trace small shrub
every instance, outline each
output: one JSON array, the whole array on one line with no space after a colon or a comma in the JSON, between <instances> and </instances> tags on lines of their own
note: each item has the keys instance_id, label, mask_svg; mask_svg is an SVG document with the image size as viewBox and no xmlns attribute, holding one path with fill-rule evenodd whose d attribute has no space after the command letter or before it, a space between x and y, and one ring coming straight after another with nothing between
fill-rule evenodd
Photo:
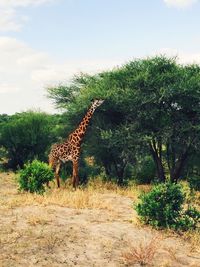
<instances>
[{"instance_id":1,"label":"small shrub","mask_svg":"<svg viewBox=\"0 0 200 267\"><path fill-rule=\"evenodd\" d=\"M18 181L20 190L28 191L32 193L34 192L42 194L45 191L44 184L50 181L54 178L54 175L52 169L45 163L41 162L37 160L35 160L31 163L29 163L25 165L24 169L22 169L19 173Z\"/></svg>"},{"instance_id":2,"label":"small shrub","mask_svg":"<svg viewBox=\"0 0 200 267\"><path fill-rule=\"evenodd\" d=\"M195 229L200 220L200 212L195 209L196 208L191 207L184 211L183 206L185 199L185 195L182 188L180 184L166 183L164 184L160 184L156 186L148 193L140 195L141 203L137 204L136 209L139 215L144 222L151 225L155 227L167 227L172 228L177 230L179 229L184 230Z\"/></svg>"},{"instance_id":3,"label":"small shrub","mask_svg":"<svg viewBox=\"0 0 200 267\"><path fill-rule=\"evenodd\" d=\"M200 176L196 175L194 175L189 178L189 182L191 189L198 191L200 191Z\"/></svg>"},{"instance_id":4,"label":"small shrub","mask_svg":"<svg viewBox=\"0 0 200 267\"><path fill-rule=\"evenodd\" d=\"M181 207L184 201L184 195L179 184L165 183L167 184L160 184L154 187L150 192L146 194L142 194L140 197L141 201L136 207L138 213L144 221L144 222L156 227L168 227L174 224L176 220L179 216L180 210L181 212Z\"/></svg>"}]
</instances>

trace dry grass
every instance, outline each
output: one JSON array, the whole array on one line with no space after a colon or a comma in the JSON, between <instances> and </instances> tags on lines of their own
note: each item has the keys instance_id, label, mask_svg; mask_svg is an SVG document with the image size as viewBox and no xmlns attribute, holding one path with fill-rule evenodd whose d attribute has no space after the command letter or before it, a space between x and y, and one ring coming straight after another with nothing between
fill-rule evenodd
<instances>
[{"instance_id":1,"label":"dry grass","mask_svg":"<svg viewBox=\"0 0 200 267\"><path fill-rule=\"evenodd\" d=\"M196 192L195 194L194 201L196 205L200 207L200 192Z\"/></svg>"},{"instance_id":2,"label":"dry grass","mask_svg":"<svg viewBox=\"0 0 200 267\"><path fill-rule=\"evenodd\" d=\"M43 249L47 251L47 253L52 253L54 249L57 245L63 241L63 240L54 233L49 233L48 235L43 238L41 239L43 240L39 240L39 244Z\"/></svg>"},{"instance_id":3,"label":"dry grass","mask_svg":"<svg viewBox=\"0 0 200 267\"><path fill-rule=\"evenodd\" d=\"M180 256L192 263L195 259L192 255L197 255L192 251L197 252L200 245L200 234L198 230L185 233L181 236L175 233L167 231L158 231L164 240L157 236L153 238L158 232L143 224L138 225L137 217L131 206L133 201L137 201L139 193L150 191L150 186L143 185L139 186L133 185L126 188L122 188L111 182L103 182L100 178L95 180L90 181L88 185L72 192L72 187L67 184L62 184L61 188L57 189L54 182L44 195L40 195L28 193L18 192L14 173L0 173L0 200L1 224L0 247L1 251L0 256L0 266L75 266L98 266L107 265L109 261L112 266L133 266L133 264L148 265L158 267L164 267L177 266L181 265ZM128 240L133 240L137 242L132 244ZM198 259L197 258L194 267L197 266ZM136 240L142 240L144 241L140 243ZM191 244L191 254L190 249L188 244ZM147 239L143 240L144 235ZM174 244L174 242L177 246L177 250ZM123 254L124 248L127 248Z\"/></svg>"},{"instance_id":4,"label":"dry grass","mask_svg":"<svg viewBox=\"0 0 200 267\"><path fill-rule=\"evenodd\" d=\"M111 209L110 205L104 201L102 201L102 197L100 194L88 191L89 190L83 190L79 189L74 192L73 192L66 189L64 190L53 190L43 195L32 194L28 193L19 193L15 196L8 200L2 200L1 199L0 204L8 208L12 208L20 206L33 205L37 205L37 204L45 206L48 205L53 205L66 206L70 208L72 208L81 209L86 208Z\"/></svg>"},{"instance_id":5,"label":"dry grass","mask_svg":"<svg viewBox=\"0 0 200 267\"><path fill-rule=\"evenodd\" d=\"M133 186L125 188L119 188L116 184L109 182L103 182L99 179L90 182L87 187L80 188L73 192L71 186L61 187L61 189L56 189L54 183L51 184L52 189L48 189L44 195L33 194L24 192L19 192L15 189L10 189L4 190L3 195L8 196L10 193L11 197L9 199L5 198L0 199L0 205L9 208L13 208L18 206L33 205L53 205L66 206L70 208L81 209L87 208L92 209L103 209L112 210L112 204L110 200L106 200L103 198L103 194L110 193L118 195L125 196L130 198L134 201L136 201L140 192L144 190L143 188L141 189L136 186ZM11 182L14 183L14 181Z\"/></svg>"},{"instance_id":6,"label":"dry grass","mask_svg":"<svg viewBox=\"0 0 200 267\"><path fill-rule=\"evenodd\" d=\"M103 193L110 192L114 192L120 195L129 197L134 200L138 198L138 195L142 192L146 192L150 191L151 187L150 185L137 185L133 184L129 186L125 187L119 187L116 183L109 181L104 181L99 177L98 177L94 180L89 181L87 188L91 191L95 191Z\"/></svg>"},{"instance_id":7,"label":"dry grass","mask_svg":"<svg viewBox=\"0 0 200 267\"><path fill-rule=\"evenodd\" d=\"M49 223L50 221L48 217L44 215L37 216L35 215L30 215L32 216L28 216L27 221L28 224L32 226L35 226L39 224L43 226Z\"/></svg>"},{"instance_id":8,"label":"dry grass","mask_svg":"<svg viewBox=\"0 0 200 267\"><path fill-rule=\"evenodd\" d=\"M156 236L149 241L148 242L146 241L140 242L139 245L130 245L129 251L122 254L122 256L124 260L128 265L132 266L132 264L139 264L143 266L149 265L152 264L154 257L158 250L160 242L160 237Z\"/></svg>"},{"instance_id":9,"label":"dry grass","mask_svg":"<svg viewBox=\"0 0 200 267\"><path fill-rule=\"evenodd\" d=\"M190 251L192 252L196 252L200 253L200 229L198 229L189 231L183 233L182 237L184 241L188 241L189 242L191 247Z\"/></svg>"}]
</instances>

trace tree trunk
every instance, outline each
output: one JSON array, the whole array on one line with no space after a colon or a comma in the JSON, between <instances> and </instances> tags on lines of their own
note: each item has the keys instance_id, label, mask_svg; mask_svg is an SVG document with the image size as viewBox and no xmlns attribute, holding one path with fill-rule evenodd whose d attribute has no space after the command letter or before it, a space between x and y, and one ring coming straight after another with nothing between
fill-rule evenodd
<instances>
[{"instance_id":1,"label":"tree trunk","mask_svg":"<svg viewBox=\"0 0 200 267\"><path fill-rule=\"evenodd\" d=\"M117 176L117 183L120 187L121 186L124 184L124 172L126 165L126 163L125 163L121 166L114 161L114 164Z\"/></svg>"},{"instance_id":2,"label":"tree trunk","mask_svg":"<svg viewBox=\"0 0 200 267\"><path fill-rule=\"evenodd\" d=\"M156 166L157 174L157 176L160 182L165 182L166 179L164 169L162 162L162 159L160 155L159 157L159 154L155 144L155 141L152 145L152 143L148 144L150 145L150 151L151 153Z\"/></svg>"},{"instance_id":3,"label":"tree trunk","mask_svg":"<svg viewBox=\"0 0 200 267\"><path fill-rule=\"evenodd\" d=\"M184 167L185 161L187 160L189 153L188 154L189 150L189 147L180 157L176 164L174 169L170 172L170 178L172 182L177 182L181 175L181 173Z\"/></svg>"}]
</instances>

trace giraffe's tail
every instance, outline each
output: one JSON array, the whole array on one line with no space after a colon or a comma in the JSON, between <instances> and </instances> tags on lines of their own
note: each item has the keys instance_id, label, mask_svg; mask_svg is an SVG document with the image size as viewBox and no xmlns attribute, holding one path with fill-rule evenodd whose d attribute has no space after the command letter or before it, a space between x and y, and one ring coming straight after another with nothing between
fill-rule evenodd
<instances>
[{"instance_id":1,"label":"giraffe's tail","mask_svg":"<svg viewBox=\"0 0 200 267\"><path fill-rule=\"evenodd\" d=\"M53 169L54 169L55 165L54 161L53 160L49 158L49 167Z\"/></svg>"}]
</instances>

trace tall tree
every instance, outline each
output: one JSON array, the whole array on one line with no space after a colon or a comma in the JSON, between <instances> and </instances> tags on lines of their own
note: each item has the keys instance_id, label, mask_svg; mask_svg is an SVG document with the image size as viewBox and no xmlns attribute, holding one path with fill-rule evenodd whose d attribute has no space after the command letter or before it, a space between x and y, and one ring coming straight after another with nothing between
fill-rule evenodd
<instances>
[{"instance_id":1,"label":"tall tree","mask_svg":"<svg viewBox=\"0 0 200 267\"><path fill-rule=\"evenodd\" d=\"M55 88L50 93L51 98L56 100L59 94L59 104L65 104L67 111L67 119L72 123L82 111L92 98L99 97L106 99L104 106L91 126L96 129L96 135L92 136L88 135L88 153L92 152L96 159L104 165L107 173L111 173L118 176L119 184L124 178L124 169L128 163L136 164L138 154L150 154L155 164L157 172L157 176L160 181L165 181L168 175L172 181L177 181L181 176L192 154L196 153L200 146L200 67L197 65L182 65L178 64L175 58L157 57L152 58L142 59L133 61L119 68L91 76L83 75L75 79L72 84L61 89L72 92L74 87L79 89L75 91L74 97L66 103L66 99L59 93L59 89ZM95 137L98 135L98 145Z\"/></svg>"}]
</instances>

